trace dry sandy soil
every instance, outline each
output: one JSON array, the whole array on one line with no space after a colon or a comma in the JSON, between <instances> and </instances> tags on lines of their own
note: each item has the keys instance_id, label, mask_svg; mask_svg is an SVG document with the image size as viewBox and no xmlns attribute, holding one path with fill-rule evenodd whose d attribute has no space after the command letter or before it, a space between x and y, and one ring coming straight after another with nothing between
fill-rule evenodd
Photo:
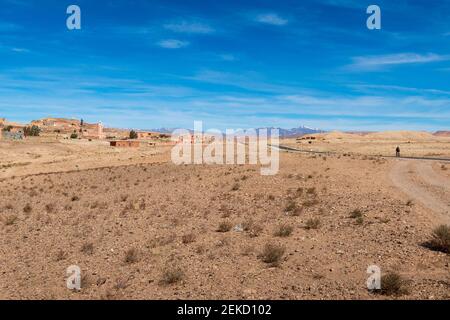
<instances>
[{"instance_id":1,"label":"dry sandy soil","mask_svg":"<svg viewBox=\"0 0 450 320\"><path fill-rule=\"evenodd\" d=\"M317 139L310 143L307 140L299 141L295 139L288 139L282 142L286 145L295 148L324 152L349 153L384 156L395 156L395 150L398 145L401 149L402 156L425 157L441 157L450 158L450 137L446 136L435 136L426 132L419 132L401 131L399 132L382 132L363 135L335 132L312 135Z\"/></svg>"},{"instance_id":2,"label":"dry sandy soil","mask_svg":"<svg viewBox=\"0 0 450 320\"><path fill-rule=\"evenodd\" d=\"M448 254L429 250L421 244L428 240L434 227L442 223L450 223L450 163L387 159L358 154L361 147L350 148L352 155L335 154L326 156L296 153L281 153L279 175L262 177L258 166L175 165L170 162L169 149L145 146L137 150L113 149L101 142L29 140L25 142L0 142L0 288L0 299L346 299L450 299L450 258ZM397 272L404 278L407 291L395 297L371 293L366 288L368 265L378 265L383 272ZM81 266L83 278L81 291L75 292L66 289L66 269L71 265ZM262 254L267 243L283 249L278 263L266 263ZM355 210L361 211L361 219L350 217ZM338 143L328 145L337 150L343 146ZM277 233L283 225L284 237Z\"/></svg>"}]
</instances>

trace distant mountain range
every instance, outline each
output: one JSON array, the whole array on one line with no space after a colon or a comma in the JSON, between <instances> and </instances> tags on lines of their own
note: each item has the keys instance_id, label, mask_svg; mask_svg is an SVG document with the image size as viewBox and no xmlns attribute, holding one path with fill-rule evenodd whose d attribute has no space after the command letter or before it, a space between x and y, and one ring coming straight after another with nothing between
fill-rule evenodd
<instances>
[{"instance_id":1,"label":"distant mountain range","mask_svg":"<svg viewBox=\"0 0 450 320\"><path fill-rule=\"evenodd\" d=\"M325 131L316 128L312 128L304 126L300 126L300 127L289 129L277 128L275 128L279 130L280 137L286 138L289 137L296 137L305 135L309 134L324 133ZM274 129L272 128L267 128L268 129ZM267 129L265 128L263 128L263 129Z\"/></svg>"},{"instance_id":2,"label":"distant mountain range","mask_svg":"<svg viewBox=\"0 0 450 320\"><path fill-rule=\"evenodd\" d=\"M263 129L267 129L269 133L271 129L278 129L280 137L285 138L302 136L307 134L324 133L325 131L318 129L308 127L304 126L300 126L300 127L288 129L271 127L265 127L256 129L257 133L258 132ZM161 133L165 133L169 134L178 128L160 128L158 129L150 129L149 131L157 132ZM193 129L188 131L193 132Z\"/></svg>"}]
</instances>

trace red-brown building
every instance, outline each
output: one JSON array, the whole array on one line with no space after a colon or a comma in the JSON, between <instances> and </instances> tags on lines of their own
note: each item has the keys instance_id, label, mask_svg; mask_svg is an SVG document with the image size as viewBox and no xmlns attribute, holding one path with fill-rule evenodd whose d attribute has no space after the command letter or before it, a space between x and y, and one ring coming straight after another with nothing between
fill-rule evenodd
<instances>
[{"instance_id":1,"label":"red-brown building","mask_svg":"<svg viewBox=\"0 0 450 320\"><path fill-rule=\"evenodd\" d=\"M116 140L114 141L110 141L110 145L111 147L130 148L137 148L140 146L140 142L135 140Z\"/></svg>"}]
</instances>

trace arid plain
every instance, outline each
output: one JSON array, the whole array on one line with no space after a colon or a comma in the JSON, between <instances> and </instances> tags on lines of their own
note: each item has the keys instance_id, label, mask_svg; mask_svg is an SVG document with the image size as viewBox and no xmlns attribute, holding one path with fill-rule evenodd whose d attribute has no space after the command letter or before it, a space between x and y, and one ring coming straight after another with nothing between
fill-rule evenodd
<instances>
[{"instance_id":1,"label":"arid plain","mask_svg":"<svg viewBox=\"0 0 450 320\"><path fill-rule=\"evenodd\" d=\"M283 139L280 144L308 152L280 152L280 172L273 176L261 176L258 165L174 165L170 160L170 146L142 146L136 149L117 149L102 141L64 140L31 137L21 141L0 141L0 299L39 299L450 299L450 255L426 245L437 226L450 223L450 162L443 161L394 158L396 145L400 146L404 157L450 158L450 138L405 132L364 135L334 133L315 135L314 140ZM396 291L382 293L370 292L367 288L367 267L378 265L383 274L395 274L401 278ZM82 269L82 290L69 291L66 286L66 268L76 264Z\"/></svg>"}]
</instances>

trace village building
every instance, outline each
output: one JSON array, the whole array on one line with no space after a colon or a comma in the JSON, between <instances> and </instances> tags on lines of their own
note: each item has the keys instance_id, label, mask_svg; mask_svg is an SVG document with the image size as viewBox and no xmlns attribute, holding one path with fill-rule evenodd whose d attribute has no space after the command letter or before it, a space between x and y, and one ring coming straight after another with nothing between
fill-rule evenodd
<instances>
[{"instance_id":1,"label":"village building","mask_svg":"<svg viewBox=\"0 0 450 320\"><path fill-rule=\"evenodd\" d=\"M140 142L136 140L116 140L114 141L110 141L110 145L111 147L128 148L137 148L140 146Z\"/></svg>"}]
</instances>

